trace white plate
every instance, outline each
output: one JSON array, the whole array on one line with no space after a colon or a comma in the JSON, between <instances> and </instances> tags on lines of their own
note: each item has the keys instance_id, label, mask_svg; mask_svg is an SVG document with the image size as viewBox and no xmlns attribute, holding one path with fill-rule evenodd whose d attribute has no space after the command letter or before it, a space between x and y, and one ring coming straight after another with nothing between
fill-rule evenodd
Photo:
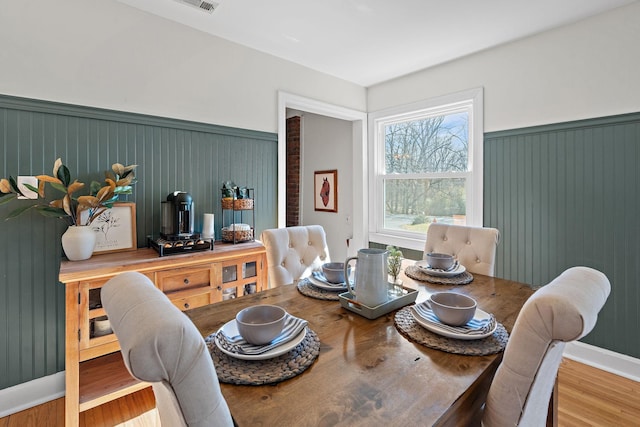
<instances>
[{"instance_id":1,"label":"white plate","mask_svg":"<svg viewBox=\"0 0 640 427\"><path fill-rule=\"evenodd\" d=\"M438 325L424 319L411 307L410 311L416 322L426 329L437 334L447 337L463 340L475 340L485 338L492 335L496 330L498 322L496 321L492 330L484 334L466 334L453 332L447 329L438 327ZM490 319L491 315L477 308L474 318L476 320L481 320Z\"/></svg>"},{"instance_id":2,"label":"white plate","mask_svg":"<svg viewBox=\"0 0 640 427\"><path fill-rule=\"evenodd\" d=\"M330 284L326 282L319 280L312 275L308 277L311 284L316 287L326 290L339 292L343 292L347 290L347 287L345 283L341 284Z\"/></svg>"},{"instance_id":3,"label":"white plate","mask_svg":"<svg viewBox=\"0 0 640 427\"><path fill-rule=\"evenodd\" d=\"M449 271L444 271L437 269L433 269L429 267L426 260L416 261L415 266L417 267L427 274L434 276L443 277L452 277L464 273L466 270L462 264L458 264L458 267L453 270Z\"/></svg>"},{"instance_id":4,"label":"white plate","mask_svg":"<svg viewBox=\"0 0 640 427\"><path fill-rule=\"evenodd\" d=\"M302 342L306 335L307 327L305 327L297 336L290 341L267 352L255 355L243 354L231 352L223 348L218 341L218 336L216 333L215 344L223 353L235 358L247 360L263 360L273 358L279 356L292 350L299 344ZM239 334L237 327L236 320L234 319L225 324L218 332L223 331L227 336L232 337Z\"/></svg>"}]
</instances>

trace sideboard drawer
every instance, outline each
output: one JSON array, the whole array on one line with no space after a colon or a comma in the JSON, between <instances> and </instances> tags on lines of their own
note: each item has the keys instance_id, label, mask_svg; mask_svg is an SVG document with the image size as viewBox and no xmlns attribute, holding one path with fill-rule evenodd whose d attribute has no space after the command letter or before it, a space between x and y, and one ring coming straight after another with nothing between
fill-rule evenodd
<instances>
[{"instance_id":1,"label":"sideboard drawer","mask_svg":"<svg viewBox=\"0 0 640 427\"><path fill-rule=\"evenodd\" d=\"M174 298L170 295L168 296L173 304L181 310L186 310L195 308L207 305L211 303L211 293L208 291L200 294L190 295L182 297Z\"/></svg>"},{"instance_id":2,"label":"sideboard drawer","mask_svg":"<svg viewBox=\"0 0 640 427\"><path fill-rule=\"evenodd\" d=\"M157 272L157 285L163 292L167 293L204 287L209 287L211 278L211 265L205 265L207 266L184 268L173 270L163 271Z\"/></svg>"}]
</instances>

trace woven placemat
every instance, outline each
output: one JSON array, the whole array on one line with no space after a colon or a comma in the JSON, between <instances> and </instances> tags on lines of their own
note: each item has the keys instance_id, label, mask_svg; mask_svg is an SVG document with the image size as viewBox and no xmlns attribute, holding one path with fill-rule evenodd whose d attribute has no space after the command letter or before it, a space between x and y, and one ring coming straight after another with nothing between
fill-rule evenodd
<instances>
[{"instance_id":1,"label":"woven placemat","mask_svg":"<svg viewBox=\"0 0 640 427\"><path fill-rule=\"evenodd\" d=\"M451 285L463 285L473 282L473 275L467 271L452 277L440 277L427 274L418 267L414 266L408 266L405 270L405 274L409 277L415 280L428 282L436 284Z\"/></svg>"},{"instance_id":2,"label":"woven placemat","mask_svg":"<svg viewBox=\"0 0 640 427\"><path fill-rule=\"evenodd\" d=\"M308 328L306 335L300 344L290 351L280 356L264 360L245 360L232 357L222 352L215 343L215 333L210 335L205 340L214 363L219 382L241 385L260 385L280 382L293 377L301 373L314 363L319 354L320 346L320 341L316 333Z\"/></svg>"},{"instance_id":3,"label":"woven placemat","mask_svg":"<svg viewBox=\"0 0 640 427\"><path fill-rule=\"evenodd\" d=\"M394 319L396 327L400 333L412 341L416 342L427 347L455 354L481 356L498 353L504 350L509 337L508 333L502 324L498 323L496 330L492 335L486 338L474 340L462 340L445 337L434 333L424 328L415 321L408 306L397 312Z\"/></svg>"},{"instance_id":4,"label":"woven placemat","mask_svg":"<svg viewBox=\"0 0 640 427\"><path fill-rule=\"evenodd\" d=\"M306 296L318 299L325 300L339 301L339 294L347 291L343 289L336 291L331 291L318 288L312 285L309 279L303 279L297 283L297 288L300 293Z\"/></svg>"}]
</instances>

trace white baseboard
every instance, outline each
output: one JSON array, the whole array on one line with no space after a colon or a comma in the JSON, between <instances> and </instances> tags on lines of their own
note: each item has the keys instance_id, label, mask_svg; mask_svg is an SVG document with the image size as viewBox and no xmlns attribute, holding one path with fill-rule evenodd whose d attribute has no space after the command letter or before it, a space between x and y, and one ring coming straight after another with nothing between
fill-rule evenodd
<instances>
[{"instance_id":1,"label":"white baseboard","mask_svg":"<svg viewBox=\"0 0 640 427\"><path fill-rule=\"evenodd\" d=\"M58 398L65 395L65 374L65 371L0 390L0 418ZM566 345L563 357L571 359L635 381L640 382L640 359L635 358L608 350L580 342L571 342Z\"/></svg>"},{"instance_id":2,"label":"white baseboard","mask_svg":"<svg viewBox=\"0 0 640 427\"><path fill-rule=\"evenodd\" d=\"M65 371L57 373L20 384L0 390L0 418L5 417L12 414L64 396L65 394Z\"/></svg>"},{"instance_id":3,"label":"white baseboard","mask_svg":"<svg viewBox=\"0 0 640 427\"><path fill-rule=\"evenodd\" d=\"M568 358L629 379L640 382L640 359L635 358L591 345L576 341L567 344L564 351L563 356Z\"/></svg>"}]
</instances>

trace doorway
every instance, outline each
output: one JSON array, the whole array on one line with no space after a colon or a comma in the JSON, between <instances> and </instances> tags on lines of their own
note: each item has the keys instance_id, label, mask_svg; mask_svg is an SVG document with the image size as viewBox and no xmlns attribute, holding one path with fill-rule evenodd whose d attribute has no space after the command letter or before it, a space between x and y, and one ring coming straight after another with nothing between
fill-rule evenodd
<instances>
[{"instance_id":1,"label":"doorway","mask_svg":"<svg viewBox=\"0 0 640 427\"><path fill-rule=\"evenodd\" d=\"M368 172L367 163L366 125L367 127L366 113L333 105L280 91L278 113L279 117L278 134L278 227L287 226L287 193L289 189L287 178L287 113L293 110L303 118L300 122L300 132L304 133L304 116L307 113L325 126L321 132L328 132L327 127L333 127L332 123L338 123L346 120L350 125L350 137L347 142L351 151L351 164L342 166L338 172L338 183L342 175L344 183L348 183L348 188L344 188L345 192L350 194L351 211L347 212L338 206L337 215L309 215L309 206L304 207L305 191L313 191L310 182L304 182L304 176L309 176L310 170L303 172L299 186L302 216L299 221L302 224L310 224L304 217L305 210L313 223L320 223L325 229L338 230L332 246L336 248L336 260L343 255L350 256L356 253L356 248L368 246L368 216L366 206L368 206L367 187ZM300 164L303 168L305 163L313 165L305 156L304 141L300 141ZM330 146L332 137L325 142ZM307 154L318 157L317 152ZM331 118L340 120L332 122ZM319 164L333 164L324 162ZM292 191L296 188L294 184Z\"/></svg>"}]
</instances>

